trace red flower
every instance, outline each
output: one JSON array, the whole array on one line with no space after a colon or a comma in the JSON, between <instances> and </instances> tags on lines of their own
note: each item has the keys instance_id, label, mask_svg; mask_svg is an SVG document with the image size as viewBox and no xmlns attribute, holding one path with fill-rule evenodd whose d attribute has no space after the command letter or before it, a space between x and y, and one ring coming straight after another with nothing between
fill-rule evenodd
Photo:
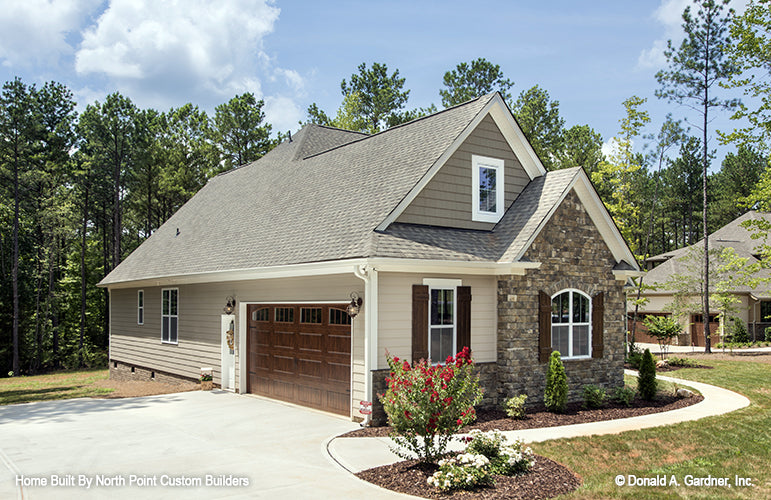
<instances>
[{"instance_id":1,"label":"red flower","mask_svg":"<svg viewBox=\"0 0 771 500\"><path fill-rule=\"evenodd\" d=\"M393 360L394 363L399 363L399 359L398 357L394 357Z\"/></svg>"},{"instance_id":2,"label":"red flower","mask_svg":"<svg viewBox=\"0 0 771 500\"><path fill-rule=\"evenodd\" d=\"M461 418L458 418L457 420L457 424L459 425L463 425L461 424L463 423Z\"/></svg>"},{"instance_id":3,"label":"red flower","mask_svg":"<svg viewBox=\"0 0 771 500\"><path fill-rule=\"evenodd\" d=\"M404 361L403 365L403 369L406 371L410 371L410 364L406 361Z\"/></svg>"}]
</instances>

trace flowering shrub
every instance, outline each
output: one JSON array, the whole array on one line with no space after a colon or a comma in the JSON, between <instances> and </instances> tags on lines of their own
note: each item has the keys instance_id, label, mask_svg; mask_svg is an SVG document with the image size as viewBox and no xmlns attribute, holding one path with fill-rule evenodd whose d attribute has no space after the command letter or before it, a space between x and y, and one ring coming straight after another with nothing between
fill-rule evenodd
<instances>
[{"instance_id":1,"label":"flowering shrub","mask_svg":"<svg viewBox=\"0 0 771 500\"><path fill-rule=\"evenodd\" d=\"M443 491L447 491L455 489L472 489L478 486L492 484L493 480L489 466L490 462L488 458L482 454L464 453L448 459L443 459L438 462L440 469L427 479L427 483L438 488Z\"/></svg>"},{"instance_id":2,"label":"flowering shrub","mask_svg":"<svg viewBox=\"0 0 771 500\"><path fill-rule=\"evenodd\" d=\"M508 416L513 419L525 419L525 403L528 396L524 394L522 395L516 396L509 398L504 401L504 408L507 415Z\"/></svg>"},{"instance_id":3,"label":"flowering shrub","mask_svg":"<svg viewBox=\"0 0 771 500\"><path fill-rule=\"evenodd\" d=\"M481 454L488 458L490 462L490 469L493 474L506 475L508 476L527 471L534 464L533 451L528 447L524 447L524 442L518 439L509 444L503 434L497 430L485 432L473 429L470 433L471 439L467 447L467 452Z\"/></svg>"},{"instance_id":4,"label":"flowering shrub","mask_svg":"<svg viewBox=\"0 0 771 500\"><path fill-rule=\"evenodd\" d=\"M473 364L468 347L454 357L449 355L444 365L434 365L424 360L413 366L397 357L388 356L390 372L386 379L387 391L380 398L393 430L390 437L397 447L393 451L403 458L411 458L410 451L422 461L433 461L443 455L453 434L476 418L474 406L480 402L482 397L478 376L473 375Z\"/></svg>"}]
</instances>

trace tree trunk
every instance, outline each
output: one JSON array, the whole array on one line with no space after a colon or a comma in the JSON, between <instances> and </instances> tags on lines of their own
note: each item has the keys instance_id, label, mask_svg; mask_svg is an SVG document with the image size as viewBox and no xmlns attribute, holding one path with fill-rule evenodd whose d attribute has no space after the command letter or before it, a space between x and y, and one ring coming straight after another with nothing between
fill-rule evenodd
<instances>
[{"instance_id":1,"label":"tree trunk","mask_svg":"<svg viewBox=\"0 0 771 500\"><path fill-rule=\"evenodd\" d=\"M19 260L19 219L20 215L19 196L19 168L18 145L16 145L14 152L14 211L13 234L13 252L12 275L13 315L12 338L13 345L12 366L13 376L20 376L19 335L19 317L20 319L18 280Z\"/></svg>"},{"instance_id":2,"label":"tree trunk","mask_svg":"<svg viewBox=\"0 0 771 500\"><path fill-rule=\"evenodd\" d=\"M87 249L87 228L89 201L89 184L87 179L85 186L85 192L83 210L83 217L81 229L81 253L80 257L81 271L81 296L80 319L80 324L78 358L79 367L82 367L84 363L83 356L83 350L86 325L86 276L85 257Z\"/></svg>"},{"instance_id":3,"label":"tree trunk","mask_svg":"<svg viewBox=\"0 0 771 500\"><path fill-rule=\"evenodd\" d=\"M707 188L708 152L707 143L708 135L707 131L708 121L709 99L709 64L707 64L704 73L703 136L703 193L702 228L704 243L704 283L703 306L703 319L705 339L705 353L711 353L710 325L709 318L709 247L707 217L707 204L708 206ZM710 44L706 45L705 61L710 61ZM709 30L710 23L707 23L707 39L711 38Z\"/></svg>"}]
</instances>

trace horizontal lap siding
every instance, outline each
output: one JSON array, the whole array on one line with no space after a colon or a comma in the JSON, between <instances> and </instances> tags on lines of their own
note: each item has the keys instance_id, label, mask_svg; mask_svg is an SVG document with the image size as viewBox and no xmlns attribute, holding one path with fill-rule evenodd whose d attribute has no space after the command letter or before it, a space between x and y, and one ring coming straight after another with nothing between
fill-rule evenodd
<instances>
[{"instance_id":1,"label":"horizontal lap siding","mask_svg":"<svg viewBox=\"0 0 771 500\"><path fill-rule=\"evenodd\" d=\"M364 282L352 275L337 275L303 278L276 279L143 288L145 295L144 325L137 325L137 289L111 289L111 359L159 371L197 379L201 367L213 367L215 383L221 383L221 317L227 298L231 295L240 302L348 302L353 291L364 297ZM179 312L178 345L162 344L161 339L161 288L179 288ZM360 400L364 399L364 325L362 316L353 321L353 380L352 405L357 408ZM236 374L240 369L240 319L236 313ZM236 387L240 390L240 382L237 374Z\"/></svg>"},{"instance_id":2,"label":"horizontal lap siding","mask_svg":"<svg viewBox=\"0 0 771 500\"><path fill-rule=\"evenodd\" d=\"M387 350L391 355L406 359L411 359L411 338L412 284L422 284L424 278L462 279L462 286L470 286L472 295L471 308L471 345L475 361L480 362L496 362L497 304L496 281L495 277L400 273L380 273L379 278L378 331L378 369L388 368L385 355Z\"/></svg>"},{"instance_id":3,"label":"horizontal lap siding","mask_svg":"<svg viewBox=\"0 0 771 500\"><path fill-rule=\"evenodd\" d=\"M472 200L471 154L504 159L505 179L505 203L507 207L513 202L530 180L526 173L491 117L487 116L442 167L421 192L398 218L397 222L486 230L492 229L493 224L473 222L471 210Z\"/></svg>"}]
</instances>

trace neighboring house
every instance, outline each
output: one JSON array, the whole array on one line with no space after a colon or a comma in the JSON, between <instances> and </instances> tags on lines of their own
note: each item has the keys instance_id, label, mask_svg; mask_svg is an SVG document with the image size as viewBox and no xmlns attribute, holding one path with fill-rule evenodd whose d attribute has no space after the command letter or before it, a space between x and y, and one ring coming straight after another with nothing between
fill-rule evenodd
<instances>
[{"instance_id":1,"label":"neighboring house","mask_svg":"<svg viewBox=\"0 0 771 500\"><path fill-rule=\"evenodd\" d=\"M585 383L611 388L623 384L624 286L629 277L641 274L632 255L582 168L547 173L497 92L371 136L314 125L307 126L258 161L215 177L99 284L111 292L110 369L115 378L196 379L202 367L214 368L214 381L225 389L259 394L361 419L360 401L375 401L375 413L382 418L376 395L385 391L386 352L413 362L426 357L438 362L470 345L485 391L485 404L494 404L513 394L527 394L531 401L542 401L548 355L554 347L561 351L574 400ZM361 297L360 313L351 320L346 310ZM233 314L222 314L225 304L233 306Z\"/></svg>"},{"instance_id":2,"label":"neighboring house","mask_svg":"<svg viewBox=\"0 0 771 500\"><path fill-rule=\"evenodd\" d=\"M752 232L741 226L744 221L763 219L771 223L771 214L750 211L709 235L710 259L710 290L713 294L719 285L729 286L727 292L735 297L729 317L735 317L747 327L750 339L763 340L765 329L771 326L771 282L766 281L756 285L741 281L739 272L720 273L718 268L726 263L720 261L719 254L724 248L733 248L736 256L747 259L747 265L756 264L760 257L758 247L763 241L751 238ZM652 257L646 260L647 273L643 282L656 286L655 290L643 291L642 296L649 299L649 303L640 308L640 314L669 315L677 292L683 294L672 284L674 278L681 282L689 281L701 287L703 270L703 239L693 245ZM691 306L679 319L685 332L676 340L681 345L705 346L701 295L694 294L684 300ZM719 305L711 301L710 310L710 336L712 345L720 341ZM639 322L635 340L645 342L657 341L645 334L645 329ZM753 277L768 279L771 275L768 269L761 269ZM685 275L688 279L679 279Z\"/></svg>"}]
</instances>

